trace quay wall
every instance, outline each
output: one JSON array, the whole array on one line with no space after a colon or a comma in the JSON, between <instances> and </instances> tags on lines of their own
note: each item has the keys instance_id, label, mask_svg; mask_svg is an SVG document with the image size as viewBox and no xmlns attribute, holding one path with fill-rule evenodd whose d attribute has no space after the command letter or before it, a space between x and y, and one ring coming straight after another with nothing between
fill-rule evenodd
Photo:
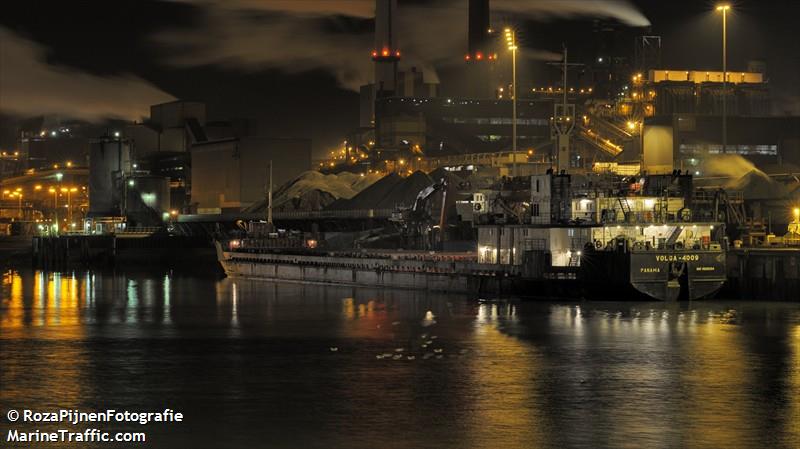
<instances>
[{"instance_id":1,"label":"quay wall","mask_svg":"<svg viewBox=\"0 0 800 449\"><path fill-rule=\"evenodd\" d=\"M722 295L747 300L800 301L800 248L746 248L730 250L728 254L727 273L728 280Z\"/></svg>"},{"instance_id":2,"label":"quay wall","mask_svg":"<svg viewBox=\"0 0 800 449\"><path fill-rule=\"evenodd\" d=\"M32 238L29 253L33 267L49 270L61 270L76 266L135 268L142 268L156 266L205 272L219 274L219 266L213 246L207 239L201 238L161 235L157 235L134 238L109 235L64 235L55 237L37 236Z\"/></svg>"}]
</instances>

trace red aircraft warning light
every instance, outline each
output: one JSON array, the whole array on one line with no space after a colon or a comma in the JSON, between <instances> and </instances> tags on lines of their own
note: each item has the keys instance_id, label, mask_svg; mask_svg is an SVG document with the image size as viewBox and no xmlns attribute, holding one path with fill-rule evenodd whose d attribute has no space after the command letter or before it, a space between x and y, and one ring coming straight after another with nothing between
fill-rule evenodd
<instances>
[{"instance_id":1,"label":"red aircraft warning light","mask_svg":"<svg viewBox=\"0 0 800 449\"><path fill-rule=\"evenodd\" d=\"M464 59L468 62L476 61L494 61L498 59L497 53L491 53L485 54L481 52L477 52L473 55L467 52Z\"/></svg>"},{"instance_id":2,"label":"red aircraft warning light","mask_svg":"<svg viewBox=\"0 0 800 449\"><path fill-rule=\"evenodd\" d=\"M376 49L372 53L372 59L376 61L396 61L400 59L401 53L399 50L393 50L389 48L383 48L379 53Z\"/></svg>"}]
</instances>

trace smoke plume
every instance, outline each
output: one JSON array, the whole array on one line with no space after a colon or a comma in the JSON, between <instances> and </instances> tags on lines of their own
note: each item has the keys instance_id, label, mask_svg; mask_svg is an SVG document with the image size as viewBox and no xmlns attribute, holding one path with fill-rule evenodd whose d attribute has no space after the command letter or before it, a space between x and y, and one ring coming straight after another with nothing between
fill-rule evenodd
<instances>
[{"instance_id":1,"label":"smoke plume","mask_svg":"<svg viewBox=\"0 0 800 449\"><path fill-rule=\"evenodd\" d=\"M130 75L110 77L92 75L73 68L49 65L45 61L45 48L0 26L0 112L21 116L56 114L71 118L96 121L112 118L121 119L138 119L147 115L151 104L173 100L174 98L145 81Z\"/></svg>"},{"instance_id":2,"label":"smoke plume","mask_svg":"<svg viewBox=\"0 0 800 449\"><path fill-rule=\"evenodd\" d=\"M166 60L168 64L180 67L215 65L249 71L265 68L278 68L288 73L294 73L315 70L324 70L334 74L343 87L355 89L369 80L371 41L359 35L324 31L324 20L317 17L301 15L263 15L244 10L234 10L227 6L206 15L204 22L198 29L169 31L158 34L155 39L172 50Z\"/></svg>"},{"instance_id":3,"label":"smoke plume","mask_svg":"<svg viewBox=\"0 0 800 449\"><path fill-rule=\"evenodd\" d=\"M235 68L249 70L276 68L290 73L312 70L324 70L335 75L340 85L353 90L372 79L372 66L368 57L372 49L373 36L370 32L356 33L336 31L336 17L374 18L374 0L173 0L197 5L205 12L204 24L193 29L174 30L156 35L155 40L171 49L165 62L177 66L226 65ZM435 66L461 60L466 44L467 0L437 0L426 3L408 3L400 0L398 10L399 43L404 55L404 65L422 68L428 81L436 79ZM530 18L540 20L578 16L612 18L632 26L647 26L650 22L626 0L493 0L492 6L494 14L511 15L521 20ZM552 60L561 57L547 51L526 49L525 58Z\"/></svg>"},{"instance_id":4,"label":"smoke plume","mask_svg":"<svg viewBox=\"0 0 800 449\"><path fill-rule=\"evenodd\" d=\"M711 183L730 190L741 191L746 199L775 198L784 197L787 193L786 187L775 181L763 171L759 169L750 161L739 155L731 154L719 154L705 159L701 164L702 176L711 178ZM709 184L701 181L701 185Z\"/></svg>"},{"instance_id":5,"label":"smoke plume","mask_svg":"<svg viewBox=\"0 0 800 449\"><path fill-rule=\"evenodd\" d=\"M553 18L567 18L579 16L586 17L598 17L615 19L627 25L635 27L645 27L650 25L650 21L627 0L493 0L492 9L501 12L519 14L527 18L534 18L542 20Z\"/></svg>"},{"instance_id":6,"label":"smoke plume","mask_svg":"<svg viewBox=\"0 0 800 449\"><path fill-rule=\"evenodd\" d=\"M312 17L337 15L364 18L374 18L374 0L270 0L266 1L262 0L174 0L181 2L186 2L217 9L263 11L280 12Z\"/></svg>"}]
</instances>

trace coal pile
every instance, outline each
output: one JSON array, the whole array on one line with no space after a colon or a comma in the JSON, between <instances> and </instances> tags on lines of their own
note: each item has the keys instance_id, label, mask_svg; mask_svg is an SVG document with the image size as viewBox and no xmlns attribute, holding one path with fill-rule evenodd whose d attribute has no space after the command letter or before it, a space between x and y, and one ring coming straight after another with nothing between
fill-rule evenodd
<instances>
[{"instance_id":1,"label":"coal pile","mask_svg":"<svg viewBox=\"0 0 800 449\"><path fill-rule=\"evenodd\" d=\"M340 200L329 206L326 210L354 210L377 209L392 209L398 206L411 207L420 191L434 183L431 177L420 171L418 171L407 177L403 178L395 173L389 174L362 191L349 200Z\"/></svg>"},{"instance_id":2,"label":"coal pile","mask_svg":"<svg viewBox=\"0 0 800 449\"><path fill-rule=\"evenodd\" d=\"M378 174L361 175L347 172L326 175L316 171L309 171L277 188L273 194L273 210L277 212L302 211L309 211L322 210L338 201L346 200L355 196L360 192L378 180ZM244 212L257 213L264 212L266 200L262 200L247 208Z\"/></svg>"}]
</instances>

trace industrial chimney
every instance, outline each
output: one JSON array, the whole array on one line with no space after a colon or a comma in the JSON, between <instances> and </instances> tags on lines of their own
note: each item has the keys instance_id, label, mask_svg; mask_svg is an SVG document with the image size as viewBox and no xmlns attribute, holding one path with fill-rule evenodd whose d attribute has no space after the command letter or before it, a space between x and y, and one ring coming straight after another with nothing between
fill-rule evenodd
<instances>
[{"instance_id":1,"label":"industrial chimney","mask_svg":"<svg viewBox=\"0 0 800 449\"><path fill-rule=\"evenodd\" d=\"M371 57L375 63L375 87L376 97L392 96L396 90L398 61L401 55L397 42L396 20L397 10L397 0L376 0L375 37L375 46Z\"/></svg>"},{"instance_id":2,"label":"industrial chimney","mask_svg":"<svg viewBox=\"0 0 800 449\"><path fill-rule=\"evenodd\" d=\"M494 90L491 82L492 78L492 66L497 57L492 40L492 32L490 22L490 7L489 0L469 0L468 19L468 47L465 59L468 65L467 70L467 88L466 95L473 98L484 99L494 97Z\"/></svg>"},{"instance_id":3,"label":"industrial chimney","mask_svg":"<svg viewBox=\"0 0 800 449\"><path fill-rule=\"evenodd\" d=\"M490 37L490 17L489 0L469 0L468 23L468 52L466 56L466 61L478 61L493 58L494 54L490 52L490 47L489 43Z\"/></svg>"}]
</instances>

